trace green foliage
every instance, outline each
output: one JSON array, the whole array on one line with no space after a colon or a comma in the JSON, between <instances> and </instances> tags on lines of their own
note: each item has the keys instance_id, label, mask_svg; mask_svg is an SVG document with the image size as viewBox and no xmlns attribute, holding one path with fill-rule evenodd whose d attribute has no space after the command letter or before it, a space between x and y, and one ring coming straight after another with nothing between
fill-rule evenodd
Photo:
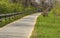
<instances>
[{"instance_id":1,"label":"green foliage","mask_svg":"<svg viewBox=\"0 0 60 38\"><path fill-rule=\"evenodd\" d=\"M25 7L21 4L15 3L11 3L4 1L0 1L0 14L3 13L3 14L8 13L17 12L28 11L35 10L37 9L31 6L26 8L23 8Z\"/></svg>"},{"instance_id":2,"label":"green foliage","mask_svg":"<svg viewBox=\"0 0 60 38\"><path fill-rule=\"evenodd\" d=\"M15 6L14 7L16 11L17 12L21 12L25 10L23 5L21 4L14 4Z\"/></svg>"},{"instance_id":3,"label":"green foliage","mask_svg":"<svg viewBox=\"0 0 60 38\"><path fill-rule=\"evenodd\" d=\"M32 6L25 8L24 7L22 4L14 3L9 3L9 1L5 0L0 0L0 14L12 13L19 12L27 11L21 14L13 16L15 17L12 16L9 18L10 17L2 18L0 23L0 27L2 27L9 23L21 18L22 17L26 15L28 15L34 13L35 13L36 8L32 7Z\"/></svg>"},{"instance_id":4,"label":"green foliage","mask_svg":"<svg viewBox=\"0 0 60 38\"><path fill-rule=\"evenodd\" d=\"M21 4L11 3L3 1L0 1L0 14L3 13L9 13L16 12L20 12L24 10L24 8Z\"/></svg>"},{"instance_id":5,"label":"green foliage","mask_svg":"<svg viewBox=\"0 0 60 38\"><path fill-rule=\"evenodd\" d=\"M1 3L3 2L0 2L0 13L5 13L14 11L12 9L14 8L11 8L11 5L5 2Z\"/></svg>"},{"instance_id":6,"label":"green foliage","mask_svg":"<svg viewBox=\"0 0 60 38\"><path fill-rule=\"evenodd\" d=\"M36 10L36 8L31 6L29 8L28 6L25 10L27 11Z\"/></svg>"},{"instance_id":7,"label":"green foliage","mask_svg":"<svg viewBox=\"0 0 60 38\"><path fill-rule=\"evenodd\" d=\"M51 13L60 14L60 2L58 2L55 4L55 8L54 6L53 9L52 8Z\"/></svg>"}]
</instances>

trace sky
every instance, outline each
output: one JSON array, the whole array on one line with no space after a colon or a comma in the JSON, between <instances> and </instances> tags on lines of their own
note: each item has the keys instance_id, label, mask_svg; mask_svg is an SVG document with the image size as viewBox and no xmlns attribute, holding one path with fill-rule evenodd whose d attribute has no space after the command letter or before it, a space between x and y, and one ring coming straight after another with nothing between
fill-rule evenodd
<instances>
[{"instance_id":1,"label":"sky","mask_svg":"<svg viewBox=\"0 0 60 38\"><path fill-rule=\"evenodd\" d=\"M34 0L39 4L40 4L40 0Z\"/></svg>"}]
</instances>

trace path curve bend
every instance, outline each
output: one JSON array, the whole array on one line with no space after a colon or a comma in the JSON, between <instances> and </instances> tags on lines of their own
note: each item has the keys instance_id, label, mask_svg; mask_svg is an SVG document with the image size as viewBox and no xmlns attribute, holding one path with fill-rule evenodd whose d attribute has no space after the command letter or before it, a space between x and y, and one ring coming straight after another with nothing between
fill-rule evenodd
<instances>
[{"instance_id":1,"label":"path curve bend","mask_svg":"<svg viewBox=\"0 0 60 38\"><path fill-rule=\"evenodd\" d=\"M4 27L0 30L0 38L29 38L33 30L36 20L38 15L40 15L40 13L34 13L36 14L32 14L24 17L20 19L9 24Z\"/></svg>"}]
</instances>

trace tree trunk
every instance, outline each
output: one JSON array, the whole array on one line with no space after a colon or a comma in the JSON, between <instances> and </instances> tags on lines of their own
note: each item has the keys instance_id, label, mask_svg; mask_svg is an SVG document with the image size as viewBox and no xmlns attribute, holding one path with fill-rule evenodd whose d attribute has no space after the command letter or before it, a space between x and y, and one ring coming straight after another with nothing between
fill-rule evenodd
<instances>
[{"instance_id":1,"label":"tree trunk","mask_svg":"<svg viewBox=\"0 0 60 38\"><path fill-rule=\"evenodd\" d=\"M51 1L48 0L48 3L47 1L46 3L47 0L44 0L43 0L41 3L43 11L42 15L45 17L46 16L48 16L48 11L51 10L51 3L50 5Z\"/></svg>"}]
</instances>

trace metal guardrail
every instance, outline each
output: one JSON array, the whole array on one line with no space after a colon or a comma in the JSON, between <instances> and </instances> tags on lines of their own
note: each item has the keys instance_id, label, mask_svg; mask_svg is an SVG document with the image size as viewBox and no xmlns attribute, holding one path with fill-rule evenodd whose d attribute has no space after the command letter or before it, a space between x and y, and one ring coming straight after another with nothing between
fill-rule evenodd
<instances>
[{"instance_id":1,"label":"metal guardrail","mask_svg":"<svg viewBox=\"0 0 60 38\"><path fill-rule=\"evenodd\" d=\"M17 12L13 13L4 14L0 14L0 23L3 19L7 18L11 19L9 18L11 17L15 18L17 14L18 15L28 12L34 12L32 11L25 11L21 12ZM37 10L34 10L35 13Z\"/></svg>"},{"instance_id":2,"label":"metal guardrail","mask_svg":"<svg viewBox=\"0 0 60 38\"><path fill-rule=\"evenodd\" d=\"M32 13L33 12L37 12L37 10L30 10L32 11L28 11L18 12L5 14L0 14L0 27L10 22L11 22L12 19L15 20L15 18L21 18L19 17L26 13L27 14L26 12Z\"/></svg>"},{"instance_id":3,"label":"metal guardrail","mask_svg":"<svg viewBox=\"0 0 60 38\"><path fill-rule=\"evenodd\" d=\"M0 14L0 20L2 18L9 17L21 14L27 12L28 12L30 11L25 11L21 12L17 12L13 13L4 14ZM36 11L38 10L33 10ZM31 10L30 13L31 12L32 12Z\"/></svg>"},{"instance_id":4,"label":"metal guardrail","mask_svg":"<svg viewBox=\"0 0 60 38\"><path fill-rule=\"evenodd\" d=\"M13 21L21 17L22 14L23 16L23 13L27 12L25 11L21 12L19 12L13 13L4 14L0 14L0 27L1 27L11 22L12 21Z\"/></svg>"},{"instance_id":5,"label":"metal guardrail","mask_svg":"<svg viewBox=\"0 0 60 38\"><path fill-rule=\"evenodd\" d=\"M13 16L24 13L22 12L18 12L16 13L12 13L4 14L0 14L0 19L5 17L9 17Z\"/></svg>"}]
</instances>

